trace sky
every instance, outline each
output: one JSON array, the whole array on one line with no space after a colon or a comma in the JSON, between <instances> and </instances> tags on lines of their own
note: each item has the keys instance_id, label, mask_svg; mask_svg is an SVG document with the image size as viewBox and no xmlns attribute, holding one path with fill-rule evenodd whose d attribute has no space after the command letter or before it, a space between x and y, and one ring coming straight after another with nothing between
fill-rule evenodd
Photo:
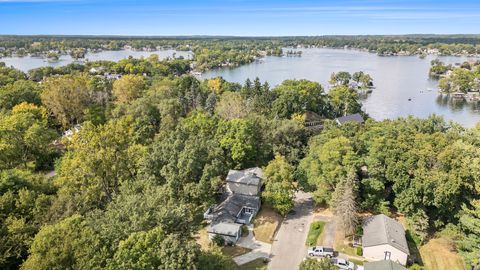
<instances>
[{"instance_id":1,"label":"sky","mask_svg":"<svg viewBox=\"0 0 480 270\"><path fill-rule=\"evenodd\" d=\"M320 0L316 1L306 0L266 0L262 1L246 0L207 0L203 1L185 0L136 0L0 0L0 34L33 35L41 34L82 35L131 35L146 36L197 35L258 36L284 36L404 34L480 34L480 0L335 0Z\"/></svg>"}]
</instances>

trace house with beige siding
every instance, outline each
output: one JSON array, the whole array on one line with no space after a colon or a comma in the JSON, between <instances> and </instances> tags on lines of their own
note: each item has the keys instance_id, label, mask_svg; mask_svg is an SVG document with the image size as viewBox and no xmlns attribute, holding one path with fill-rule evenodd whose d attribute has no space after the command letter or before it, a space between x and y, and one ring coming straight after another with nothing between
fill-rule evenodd
<instances>
[{"instance_id":1,"label":"house with beige siding","mask_svg":"<svg viewBox=\"0 0 480 270\"><path fill-rule=\"evenodd\" d=\"M409 254L410 255L405 235L405 231L402 225L393 219L385 215L381 214L379 215L372 216L364 220L362 225L363 229L362 245L363 249L363 255L366 259L374 261L389 260L398 263L402 265L406 265Z\"/></svg>"}]
</instances>

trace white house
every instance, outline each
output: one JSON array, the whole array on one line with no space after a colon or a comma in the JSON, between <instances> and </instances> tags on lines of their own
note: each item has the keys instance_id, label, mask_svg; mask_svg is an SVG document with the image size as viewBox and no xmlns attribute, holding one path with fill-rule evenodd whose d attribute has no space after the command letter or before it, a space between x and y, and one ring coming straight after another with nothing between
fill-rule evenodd
<instances>
[{"instance_id":1,"label":"white house","mask_svg":"<svg viewBox=\"0 0 480 270\"><path fill-rule=\"evenodd\" d=\"M410 255L407 242L405 236L405 231L402 225L396 221L382 214L367 218L363 222L363 235L362 240L363 252L363 256L369 260L375 261L386 260L390 260L406 266L408 256Z\"/></svg>"}]
</instances>

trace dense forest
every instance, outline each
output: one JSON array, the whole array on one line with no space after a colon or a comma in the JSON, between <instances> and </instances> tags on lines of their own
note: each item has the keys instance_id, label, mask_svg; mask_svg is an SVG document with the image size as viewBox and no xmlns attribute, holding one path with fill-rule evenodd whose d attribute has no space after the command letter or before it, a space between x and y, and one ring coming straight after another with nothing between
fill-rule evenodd
<instances>
[{"instance_id":1,"label":"dense forest","mask_svg":"<svg viewBox=\"0 0 480 270\"><path fill-rule=\"evenodd\" d=\"M316 202L339 212L346 199L356 205L353 219L361 212L403 214L419 244L438 234L450 236L468 266L477 264L480 241L480 126L469 130L434 115L426 119L410 118L380 121L369 119L364 124L350 123L339 126L332 118L358 113L368 118L361 110L360 91L372 83L373 78L362 72L332 74L328 93L322 85L308 80L287 80L273 88L257 79L246 81L243 85L216 78L201 81L189 75L191 61L186 59L161 60L153 56L145 59L125 59L118 62L99 61L56 68L39 68L25 73L0 64L0 251L0 269L236 269L236 264L218 249L202 250L192 237L202 225L202 214L217 198L217 193L229 169L242 169L255 166L264 167L266 180L262 200L283 216L293 208L293 192L298 188L312 192ZM305 124L313 119L322 123L323 130L307 128Z\"/></svg>"}]
</instances>

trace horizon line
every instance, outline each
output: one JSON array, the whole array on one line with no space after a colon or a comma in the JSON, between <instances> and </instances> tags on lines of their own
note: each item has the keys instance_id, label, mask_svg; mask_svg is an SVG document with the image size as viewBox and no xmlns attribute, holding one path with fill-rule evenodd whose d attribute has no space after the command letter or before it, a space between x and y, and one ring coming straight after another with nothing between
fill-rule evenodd
<instances>
[{"instance_id":1,"label":"horizon line","mask_svg":"<svg viewBox=\"0 0 480 270\"><path fill-rule=\"evenodd\" d=\"M190 34L168 35L140 35L132 34L134 35L124 34L0 34L0 37L114 37L118 38L122 37L149 38L188 38L192 37L197 38L288 38L321 37L380 37L378 36L389 37L428 36L480 36L480 33L453 33L449 34L441 33L443 34L427 33L415 33L393 34L337 34L315 35L244 35L226 35L204 34Z\"/></svg>"}]
</instances>

